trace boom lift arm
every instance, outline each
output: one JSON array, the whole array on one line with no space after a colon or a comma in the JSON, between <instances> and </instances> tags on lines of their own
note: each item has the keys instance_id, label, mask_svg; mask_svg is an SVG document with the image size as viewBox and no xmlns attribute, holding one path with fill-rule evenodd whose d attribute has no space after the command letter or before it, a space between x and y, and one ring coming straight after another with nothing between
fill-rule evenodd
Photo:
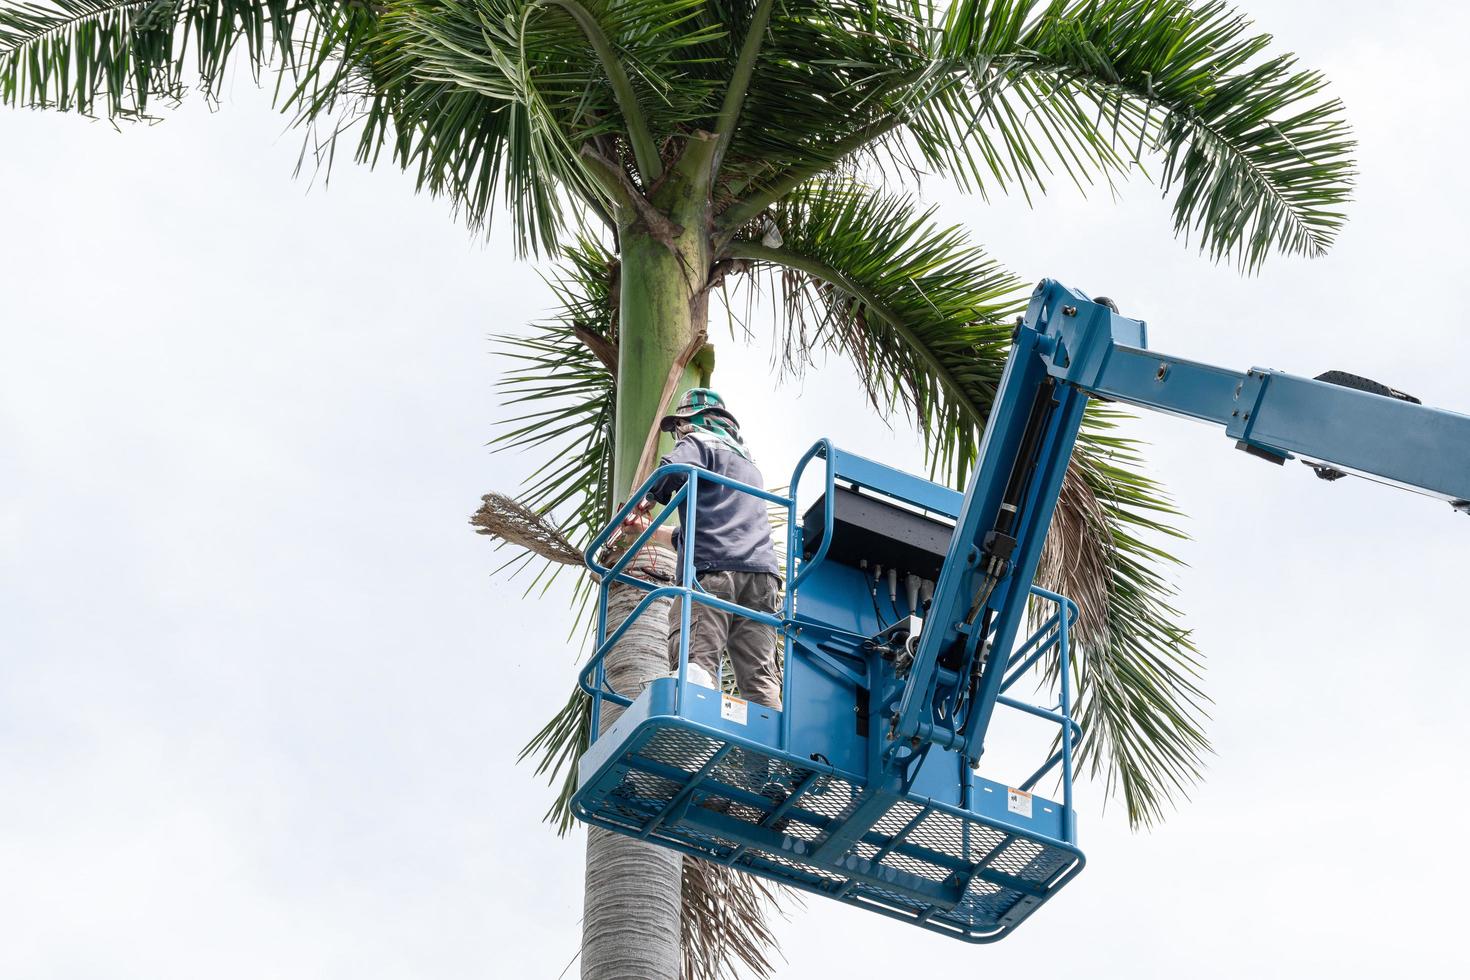
<instances>
[{"instance_id":1,"label":"boom lift arm","mask_svg":"<svg viewBox=\"0 0 1470 980\"><path fill-rule=\"evenodd\" d=\"M686 465L661 467L635 497L663 475L680 472L687 482L625 555L606 568L594 556L636 503L627 504L588 548L588 564L599 577L597 647L581 674L598 736L581 759L573 810L582 820L973 943L995 942L1010 933L1082 871L1072 794L1073 749L1083 731L1071 716L1070 630L1080 610L1071 600L1032 583L1089 398L1104 399L1218 424L1244 451L1277 463L1299 455L1328 480L1353 472L1415 489L1470 512L1470 417L1424 407L1393 389L1337 372L1313 381L1263 369L1235 372L1148 351L1144 323L1120 316L1111 304L1043 280L1022 319L979 449L979 465L965 495L819 441L797 465L785 496ZM786 510L787 584L780 613L745 608L701 590L687 551L679 584L639 580L627 563L676 508L692 541L701 482L713 482ZM780 634L784 667L781 705L752 704L691 682L687 673L690 613L696 603L762 625ZM641 614L667 615L659 602L672 601L678 670L637 693L612 690L603 660ZM1058 728L1058 745L1035 772L1017 782L998 782L978 769L996 706L1018 710ZM1056 657L1057 706L1030 705L1005 693L1046 655ZM815 458L824 460L825 491L798 522L797 497L803 471ZM609 622L608 589L614 582L646 592L620 625ZM1059 765L1059 801L1032 794L1033 787ZM1017 640L1033 601L1056 611ZM604 701L625 709L604 732L599 720ZM894 618L882 612L879 585ZM900 573L907 602L897 604Z\"/></svg>"},{"instance_id":2,"label":"boom lift arm","mask_svg":"<svg viewBox=\"0 0 1470 980\"><path fill-rule=\"evenodd\" d=\"M892 721L892 752L931 743L963 752L972 765L978 763L1007 660L989 653L1011 649L1024 616L1031 584L1088 398L1113 401L1221 425L1241 450L1279 464L1300 455L1326 480L1355 472L1448 501L1458 511L1470 513L1470 416L1424 407L1410 396L1336 371L1316 381L1262 368L1239 372L1148 351L1146 324L1119 315L1110 300L1089 298L1050 279L1040 282L1017 328L1013 348L979 452L980 467L965 500L913 662L911 677Z\"/></svg>"}]
</instances>

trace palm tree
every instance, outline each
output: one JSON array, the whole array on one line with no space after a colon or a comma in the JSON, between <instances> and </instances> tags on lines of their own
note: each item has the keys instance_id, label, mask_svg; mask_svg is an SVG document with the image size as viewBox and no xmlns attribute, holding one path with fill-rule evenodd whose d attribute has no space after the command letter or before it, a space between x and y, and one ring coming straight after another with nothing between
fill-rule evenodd
<instances>
[{"instance_id":1,"label":"palm tree","mask_svg":"<svg viewBox=\"0 0 1470 980\"><path fill-rule=\"evenodd\" d=\"M658 447L655 423L676 391L713 371L707 332L711 294L764 288L779 296L778 356L795 370L820 350L853 358L878 410L904 410L922 435L934 471L961 483L973 464L1021 298L1018 280L904 191L923 172L939 173L974 193L1044 194L1055 179L1088 189L1143 171L1173 198L1174 232L1251 272L1274 250L1316 256L1331 246L1352 181L1350 133L1320 74L1300 68L1230 7L1212 0L960 0L946 6L873 0L0 0L0 99L8 104L141 119L195 85L214 99L235 57L275 79L278 96L323 162L349 143L360 163L387 161L414 172L420 187L449 198L470 226L488 225L497 204L508 210L520 252L556 256L559 313L506 344L520 366L502 382L524 409L499 444L548 456L518 501L491 494L476 519L484 529L549 560L536 580L553 577L646 473ZM1042 582L1080 599L1079 709L1089 733L1082 757L1138 824L1157 820L1198 775L1206 740L1200 659L1169 600L1167 538L1175 512L1108 410L1092 410L1049 537ZM744 963L767 975L771 942L760 913L766 893L634 841L590 834L582 976L712 977ZM654 614L607 659L614 685L628 693L664 669ZM575 695L528 747L554 776L589 737L585 702Z\"/></svg>"}]
</instances>

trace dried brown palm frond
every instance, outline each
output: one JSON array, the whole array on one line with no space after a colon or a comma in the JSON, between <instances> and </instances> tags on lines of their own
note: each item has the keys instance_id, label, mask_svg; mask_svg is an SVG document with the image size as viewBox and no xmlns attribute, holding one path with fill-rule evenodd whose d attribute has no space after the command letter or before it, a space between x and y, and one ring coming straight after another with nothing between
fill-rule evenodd
<instances>
[{"instance_id":1,"label":"dried brown palm frond","mask_svg":"<svg viewBox=\"0 0 1470 980\"><path fill-rule=\"evenodd\" d=\"M550 561L568 565L580 565L583 557L555 525L531 509L507 496L495 492L482 496L482 505L471 517L469 523L476 528L476 533L491 536L534 553Z\"/></svg>"},{"instance_id":2,"label":"dried brown palm frond","mask_svg":"<svg viewBox=\"0 0 1470 980\"><path fill-rule=\"evenodd\" d=\"M760 980L773 976L776 968L769 954L780 951L770 925L772 913L786 918L782 902L801 901L794 893L781 886L731 868L685 856L682 875L683 918L682 922L683 980L716 980L739 975L741 965Z\"/></svg>"},{"instance_id":3,"label":"dried brown palm frond","mask_svg":"<svg viewBox=\"0 0 1470 980\"><path fill-rule=\"evenodd\" d=\"M1036 583L1074 599L1079 607L1079 619L1073 628L1079 641L1090 644L1107 643L1114 548L1110 537L1106 512L1077 467L1068 468L1035 576ZM1054 612L1049 603L1041 603L1031 610L1034 629Z\"/></svg>"}]
</instances>

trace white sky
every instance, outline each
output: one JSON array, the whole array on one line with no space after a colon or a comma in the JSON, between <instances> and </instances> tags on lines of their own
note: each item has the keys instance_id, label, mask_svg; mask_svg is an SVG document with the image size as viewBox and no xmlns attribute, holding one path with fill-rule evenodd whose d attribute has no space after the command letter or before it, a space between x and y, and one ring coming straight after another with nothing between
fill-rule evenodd
<instances>
[{"instance_id":1,"label":"white sky","mask_svg":"<svg viewBox=\"0 0 1470 980\"><path fill-rule=\"evenodd\" d=\"M555 977L578 946L581 837L560 842L538 822L550 794L513 755L567 692L575 663L563 596L523 602L519 584L489 577L499 558L464 523L484 491L513 489L533 461L486 453L499 408L488 334L516 329L551 303L530 267L513 262L506 231L476 241L401 175L340 166L327 191L290 176L300 142L243 74L213 115L196 99L161 125L123 130L70 117L0 113L0 901L0 975L20 978ZM1089 869L1009 941L975 949L819 899L781 928L791 976L871 977L1060 969L1110 977L1368 976L1470 965L1462 936L1466 788L1462 736L1464 569L1470 522L1440 504L1351 480L1327 486L1295 464L1279 470L1233 451L1224 434L1163 418L1133 426L1190 517L1180 601L1209 660L1216 749L1208 779L1162 829L1136 836L1087 789L1080 826ZM1455 295L1466 274L1464 9L1460 4L1253 4L1266 29L1334 79L1362 141L1360 186L1341 245L1326 261L1275 260L1254 280L1211 266L1172 239L1166 205L1140 180L1116 203L1060 190L1034 209L925 188L1015 271L1107 293L1148 322L1159 350L1238 367L1358 371L1450 408L1470 411L1470 342ZM836 363L770 395L766 350L743 351L720 336L719 386L738 411L774 483L816 437L917 468L912 435L873 424L848 370Z\"/></svg>"}]
</instances>

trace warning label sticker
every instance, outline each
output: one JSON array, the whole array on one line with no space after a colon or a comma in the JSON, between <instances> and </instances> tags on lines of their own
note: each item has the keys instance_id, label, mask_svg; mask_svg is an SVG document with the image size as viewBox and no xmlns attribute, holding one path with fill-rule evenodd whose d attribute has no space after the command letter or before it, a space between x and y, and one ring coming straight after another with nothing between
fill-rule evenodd
<instances>
[{"instance_id":1,"label":"warning label sticker","mask_svg":"<svg viewBox=\"0 0 1470 980\"><path fill-rule=\"evenodd\" d=\"M727 695L722 695L721 708L721 717L741 725L747 724L748 708L747 701ZM1029 813L1029 796L1028 798L1028 815Z\"/></svg>"},{"instance_id":2,"label":"warning label sticker","mask_svg":"<svg viewBox=\"0 0 1470 980\"><path fill-rule=\"evenodd\" d=\"M1032 794L1015 788L1007 788L1007 805L1010 812L1029 818L1033 816L1033 805Z\"/></svg>"}]
</instances>

